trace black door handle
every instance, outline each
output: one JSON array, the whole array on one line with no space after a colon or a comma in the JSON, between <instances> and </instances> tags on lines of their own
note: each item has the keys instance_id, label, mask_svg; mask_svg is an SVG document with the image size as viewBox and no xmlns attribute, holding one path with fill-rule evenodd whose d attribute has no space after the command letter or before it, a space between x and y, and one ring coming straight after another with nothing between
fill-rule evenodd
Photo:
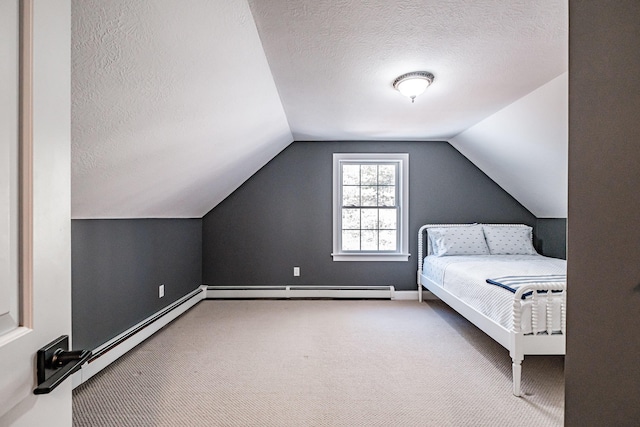
<instances>
[{"instance_id":1,"label":"black door handle","mask_svg":"<svg viewBox=\"0 0 640 427\"><path fill-rule=\"evenodd\" d=\"M37 352L37 373L38 387L34 390L34 394L48 394L67 378L80 369L83 364L90 358L92 352L88 350L83 350L69 351L69 337L64 335L48 344Z\"/></svg>"}]
</instances>

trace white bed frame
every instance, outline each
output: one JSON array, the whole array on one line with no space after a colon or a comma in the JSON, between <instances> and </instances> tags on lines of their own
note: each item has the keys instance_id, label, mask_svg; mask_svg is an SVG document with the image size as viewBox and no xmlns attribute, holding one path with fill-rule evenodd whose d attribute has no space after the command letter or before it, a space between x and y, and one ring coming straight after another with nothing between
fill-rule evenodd
<instances>
[{"instance_id":1,"label":"white bed frame","mask_svg":"<svg viewBox=\"0 0 640 427\"><path fill-rule=\"evenodd\" d=\"M521 397L521 364L525 355L565 355L566 327L566 285L545 285L535 284L523 286L514 294L513 315L513 328L509 330L450 293L439 285L422 274L424 256L432 253L428 238L425 255L424 239L430 227L455 227L468 226L472 224L427 224L420 228L418 234L418 267L417 278L419 301L422 302L422 295L423 287L430 291L508 350L512 359L513 387L513 394ZM534 331L541 321L545 323L548 334L524 334L521 330L521 298L524 293L536 290L547 290L562 291L561 316L561 333L551 334L551 314L545 319L538 319L537 310L532 309L532 324ZM521 224L490 224L494 226L515 227L526 227ZM532 298L537 299L538 293L533 291ZM551 313L551 309L547 309L547 313ZM535 302L531 307L536 307Z\"/></svg>"}]
</instances>

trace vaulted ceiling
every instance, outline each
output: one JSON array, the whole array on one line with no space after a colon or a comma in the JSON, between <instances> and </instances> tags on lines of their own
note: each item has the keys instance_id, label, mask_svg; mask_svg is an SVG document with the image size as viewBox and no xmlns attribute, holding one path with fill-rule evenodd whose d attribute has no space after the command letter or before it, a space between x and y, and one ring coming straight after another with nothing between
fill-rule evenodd
<instances>
[{"instance_id":1,"label":"vaulted ceiling","mask_svg":"<svg viewBox=\"0 0 640 427\"><path fill-rule=\"evenodd\" d=\"M191 0L187 1L72 0L72 216L82 218L201 217L294 140L448 140L537 216L566 216L566 121L561 109L566 109L567 34L567 1L493 0L365 0ZM435 75L434 84L413 104L392 88L393 79L404 72L427 70ZM522 162L531 165L519 185L508 187ZM532 172L552 177L537 189ZM559 101L561 117L544 114ZM548 196L527 197L527 193L549 192ZM521 134L512 124L520 120L524 126ZM538 136L539 126L554 129Z\"/></svg>"}]
</instances>

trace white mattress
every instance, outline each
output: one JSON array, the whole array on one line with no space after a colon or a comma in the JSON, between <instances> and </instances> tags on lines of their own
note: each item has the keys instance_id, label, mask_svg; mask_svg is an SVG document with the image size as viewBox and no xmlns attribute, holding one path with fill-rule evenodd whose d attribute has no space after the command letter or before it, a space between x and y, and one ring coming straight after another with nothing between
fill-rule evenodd
<instances>
[{"instance_id":1,"label":"white mattress","mask_svg":"<svg viewBox=\"0 0 640 427\"><path fill-rule=\"evenodd\" d=\"M511 275L529 275L566 274L566 261L537 255L461 255L459 256L427 256L423 265L423 275L445 289L450 293L503 326L509 330L513 327L513 309L514 293L494 285L486 283L486 279ZM561 327L560 296L556 294L547 294L542 297L540 293L539 314L543 320L546 315L546 299L552 299L552 332L559 331ZM523 307L521 328L526 333L531 333L531 300L522 300ZM536 328L536 333L546 330L544 322Z\"/></svg>"}]
</instances>

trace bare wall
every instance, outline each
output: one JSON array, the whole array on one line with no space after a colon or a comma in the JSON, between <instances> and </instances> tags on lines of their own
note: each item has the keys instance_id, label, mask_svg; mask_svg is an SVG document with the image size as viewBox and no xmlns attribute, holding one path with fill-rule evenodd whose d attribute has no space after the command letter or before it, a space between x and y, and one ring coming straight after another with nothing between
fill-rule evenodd
<instances>
[{"instance_id":1,"label":"bare wall","mask_svg":"<svg viewBox=\"0 0 640 427\"><path fill-rule=\"evenodd\" d=\"M201 268L202 250L202 219L131 219L105 220L72 220L72 306L74 347L93 349L179 299L202 284ZM158 286L165 284L165 296L159 299Z\"/></svg>"},{"instance_id":2,"label":"bare wall","mask_svg":"<svg viewBox=\"0 0 640 427\"><path fill-rule=\"evenodd\" d=\"M538 251L544 255L557 258L566 259L566 250L567 218L538 218L536 222L535 235L535 244Z\"/></svg>"}]
</instances>

